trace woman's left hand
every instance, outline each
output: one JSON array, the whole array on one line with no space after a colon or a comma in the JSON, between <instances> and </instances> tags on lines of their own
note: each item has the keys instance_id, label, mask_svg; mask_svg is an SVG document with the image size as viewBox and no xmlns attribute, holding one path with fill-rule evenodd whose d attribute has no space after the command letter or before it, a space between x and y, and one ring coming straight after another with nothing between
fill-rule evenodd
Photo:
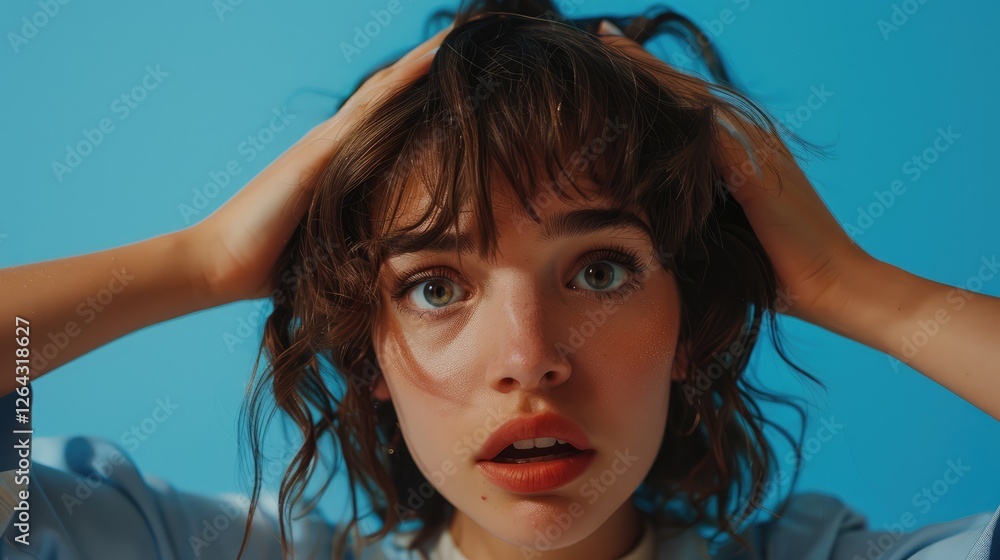
<instances>
[{"instance_id":1,"label":"woman's left hand","mask_svg":"<svg viewBox=\"0 0 1000 560\"><path fill-rule=\"evenodd\" d=\"M781 139L776 136L767 139L766 145L755 145L749 150L721 126L722 132L716 146L719 169L732 195L739 202L770 259L779 279L779 293L775 294L775 310L829 328L838 322L835 314L844 312L851 293L850 282L867 282L865 269L877 262L853 242L826 207ZM659 70L657 76L682 97L694 87L702 87L701 96L708 93L704 83L682 75L639 45L602 24L600 39L632 58L642 61L644 68ZM750 160L751 153L760 169L759 175ZM745 134L746 139L761 137Z\"/></svg>"},{"instance_id":2,"label":"woman's left hand","mask_svg":"<svg viewBox=\"0 0 1000 560\"><path fill-rule=\"evenodd\" d=\"M895 357L958 395L1000 421L1000 349L995 344L1000 328L1000 298L974 293L922 278L870 256L853 242L826 207L783 142L775 135L748 133L755 124L726 122L745 138L757 140L747 148L724 127L716 144L716 163L734 198L739 202L772 263L780 281L774 309L815 324ZM677 95L705 98L707 83L682 74L646 51L639 44L619 35L600 35L603 41L642 63ZM997 267L995 254L991 262L984 257L983 269ZM751 154L761 173L756 173L749 161ZM610 28L600 33L615 33Z\"/></svg>"}]
</instances>

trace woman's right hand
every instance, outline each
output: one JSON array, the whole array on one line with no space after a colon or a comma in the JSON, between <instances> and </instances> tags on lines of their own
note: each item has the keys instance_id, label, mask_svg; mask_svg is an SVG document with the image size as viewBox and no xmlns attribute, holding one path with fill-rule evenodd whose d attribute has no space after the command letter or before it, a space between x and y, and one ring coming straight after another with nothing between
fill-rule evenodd
<instances>
[{"instance_id":1,"label":"woman's right hand","mask_svg":"<svg viewBox=\"0 0 1000 560\"><path fill-rule=\"evenodd\" d=\"M128 333L183 315L241 299L266 297L277 283L275 264L311 201L311 178L327 163L338 140L350 132L351 126L374 99L399 87L406 87L429 68L432 57L420 58L437 47L451 29L451 25L366 81L333 117L317 126L256 176L228 202L194 226L111 249L0 270L0 317L16 318L36 332L38 344L31 352L30 379L34 379ZM10 392L28 380L0 376L0 397ZM13 336L0 338L0 355L12 357L17 349Z\"/></svg>"},{"instance_id":2,"label":"woman's right hand","mask_svg":"<svg viewBox=\"0 0 1000 560\"><path fill-rule=\"evenodd\" d=\"M318 125L258 174L227 202L200 222L178 233L186 238L193 254L196 275L209 296L220 303L265 297L278 285L275 264L311 201L313 178L326 164L339 140L349 133L353 124L372 102L400 88L407 87L413 79L425 74L433 59L433 53L453 27L451 24L392 64L376 73L355 92L334 116Z\"/></svg>"}]
</instances>

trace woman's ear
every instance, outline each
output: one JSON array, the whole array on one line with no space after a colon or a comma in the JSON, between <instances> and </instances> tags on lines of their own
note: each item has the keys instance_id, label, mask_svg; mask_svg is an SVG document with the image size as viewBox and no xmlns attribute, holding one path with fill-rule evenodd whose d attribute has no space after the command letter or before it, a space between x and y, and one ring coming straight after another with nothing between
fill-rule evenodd
<instances>
[{"instance_id":1,"label":"woman's ear","mask_svg":"<svg viewBox=\"0 0 1000 560\"><path fill-rule=\"evenodd\" d=\"M388 389L382 365L381 354L380 349L385 339L379 327L384 324L376 321L372 335L372 339L374 346L372 353L375 368L374 372L374 378L371 382L370 391L372 398L382 401L387 401L391 400L391 395Z\"/></svg>"},{"instance_id":2,"label":"woman's ear","mask_svg":"<svg viewBox=\"0 0 1000 560\"><path fill-rule=\"evenodd\" d=\"M672 366L671 377L671 381L681 382L685 381L689 375L689 368L690 362L688 346L687 342L678 342L675 351L675 359Z\"/></svg>"},{"instance_id":3,"label":"woman's ear","mask_svg":"<svg viewBox=\"0 0 1000 560\"><path fill-rule=\"evenodd\" d=\"M372 397L381 401L388 401L392 399L385 379L384 374L380 374L375 381L372 391Z\"/></svg>"}]
</instances>

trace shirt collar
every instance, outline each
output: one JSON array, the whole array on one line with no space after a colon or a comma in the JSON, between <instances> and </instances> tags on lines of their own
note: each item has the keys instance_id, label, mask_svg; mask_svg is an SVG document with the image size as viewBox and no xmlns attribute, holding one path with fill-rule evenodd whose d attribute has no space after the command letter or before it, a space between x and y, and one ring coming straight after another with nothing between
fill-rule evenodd
<instances>
[{"instance_id":1,"label":"shirt collar","mask_svg":"<svg viewBox=\"0 0 1000 560\"><path fill-rule=\"evenodd\" d=\"M678 533L676 529L668 528L657 531L649 517L643 516L644 532L639 542L631 551L617 560L657 560L657 558L667 558L679 560L710 560L706 541L691 527ZM436 540L429 544L428 556L430 560L468 560L455 545L449 530L445 528L439 534Z\"/></svg>"}]
</instances>

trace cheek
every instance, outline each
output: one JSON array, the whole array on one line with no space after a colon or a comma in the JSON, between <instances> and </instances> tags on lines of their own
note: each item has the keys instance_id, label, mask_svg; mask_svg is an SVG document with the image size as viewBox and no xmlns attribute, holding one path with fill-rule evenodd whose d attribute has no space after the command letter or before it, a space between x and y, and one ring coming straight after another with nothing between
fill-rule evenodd
<instances>
[{"instance_id":1,"label":"cheek","mask_svg":"<svg viewBox=\"0 0 1000 560\"><path fill-rule=\"evenodd\" d=\"M598 378L603 392L638 401L662 396L662 390L669 387L670 375L676 352L676 346L679 329L679 309L675 297L667 297L671 286L665 273L649 279L644 289L636 293L623 305L605 305L600 310L607 315L607 324L596 329L598 344L587 344L577 365L602 374ZM585 322L580 329L581 333L590 328Z\"/></svg>"},{"instance_id":2,"label":"cheek","mask_svg":"<svg viewBox=\"0 0 1000 560\"><path fill-rule=\"evenodd\" d=\"M381 317L380 324L385 326L376 332L373 341L380 365L385 373L395 400L397 392L404 396L410 394L422 394L430 405L438 404L447 411L466 401L473 388L473 377L469 375L468 364L470 357L470 347L451 344L443 344L432 339L448 338L447 333L434 333L429 329L414 328L403 324L406 318Z\"/></svg>"},{"instance_id":3,"label":"cheek","mask_svg":"<svg viewBox=\"0 0 1000 560\"><path fill-rule=\"evenodd\" d=\"M462 460L473 456L476 450L469 444L460 429L468 426L467 409L472 389L470 372L462 365L468 363L468 347L464 353L436 351L426 343L426 333L409 329L392 317L380 323L384 328L376 332L373 341L375 348L405 440L411 455L429 481L436 471L449 472Z\"/></svg>"}]
</instances>

